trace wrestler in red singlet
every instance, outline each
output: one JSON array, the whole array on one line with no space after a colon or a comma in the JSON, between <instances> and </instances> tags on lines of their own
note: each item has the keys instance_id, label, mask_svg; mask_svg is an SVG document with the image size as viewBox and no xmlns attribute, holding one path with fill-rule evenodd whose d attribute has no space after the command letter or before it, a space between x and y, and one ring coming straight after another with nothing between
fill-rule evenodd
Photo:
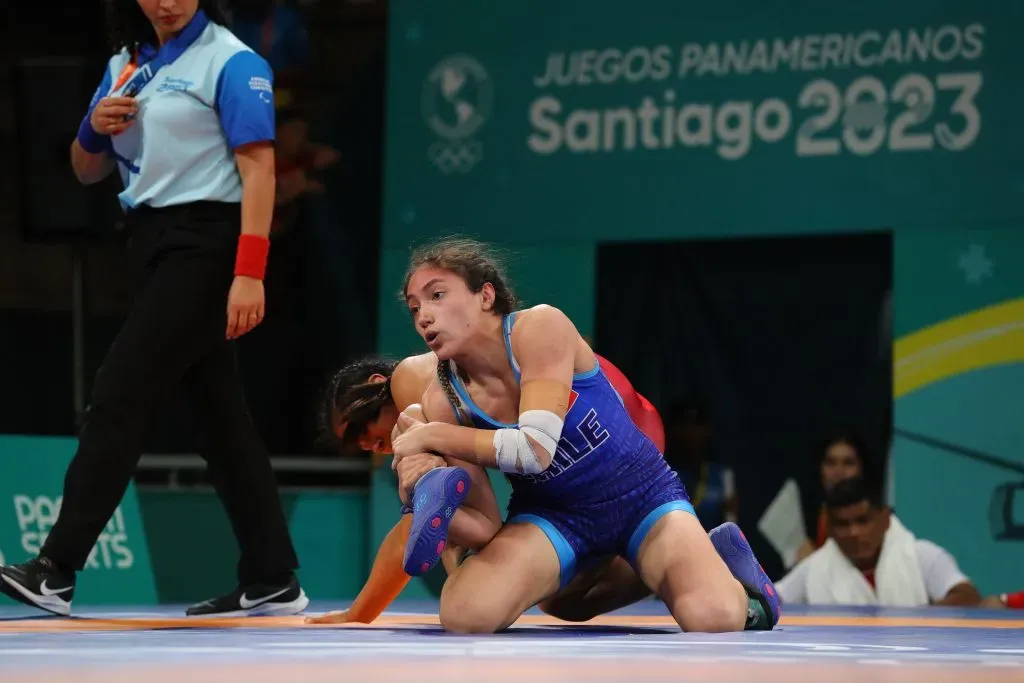
<instances>
[{"instance_id":1,"label":"wrestler in red singlet","mask_svg":"<svg viewBox=\"0 0 1024 683\"><path fill-rule=\"evenodd\" d=\"M657 410L647 399L636 391L627 377L613 364L601 355L595 353L603 372L622 399L625 408L636 426L649 437L663 454L665 447L665 439L663 423Z\"/></svg>"}]
</instances>

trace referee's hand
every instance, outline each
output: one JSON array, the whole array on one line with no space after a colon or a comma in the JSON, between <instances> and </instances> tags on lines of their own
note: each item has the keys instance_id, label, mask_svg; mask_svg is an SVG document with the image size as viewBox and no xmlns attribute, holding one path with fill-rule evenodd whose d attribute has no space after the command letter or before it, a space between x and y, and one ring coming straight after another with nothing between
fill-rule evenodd
<instances>
[{"instance_id":1,"label":"referee's hand","mask_svg":"<svg viewBox=\"0 0 1024 683\"><path fill-rule=\"evenodd\" d=\"M97 104L90 117L90 124L97 134L104 135L118 135L133 124L135 115L139 109L135 99L130 97L103 97Z\"/></svg>"},{"instance_id":2,"label":"referee's hand","mask_svg":"<svg viewBox=\"0 0 1024 683\"><path fill-rule=\"evenodd\" d=\"M226 338L230 340L240 337L253 329L263 321L265 312L265 293L263 281L253 278L240 275L235 277L228 296L227 309L227 321Z\"/></svg>"}]
</instances>

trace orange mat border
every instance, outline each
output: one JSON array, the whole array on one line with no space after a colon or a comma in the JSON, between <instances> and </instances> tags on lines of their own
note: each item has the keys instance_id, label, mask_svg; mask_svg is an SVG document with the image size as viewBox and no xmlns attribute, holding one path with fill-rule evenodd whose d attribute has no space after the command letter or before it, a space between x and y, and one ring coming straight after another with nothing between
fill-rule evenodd
<instances>
[{"instance_id":1,"label":"orange mat border","mask_svg":"<svg viewBox=\"0 0 1024 683\"><path fill-rule=\"evenodd\" d=\"M0 633L39 633L89 631L126 631L195 628L250 628L405 628L440 625L436 614L410 614L406 615L384 615L371 624L356 624L309 625L304 623L304 617L266 617L198 619L194 618L169 618L77 619L57 618L0 622ZM824 627L886 627L1024 629L1024 620L902 617L783 616L779 626ZM669 616L647 616L607 615L587 622L584 626L616 626L621 627L678 628ZM527 615L520 618L515 624L526 626L581 626L547 616Z\"/></svg>"}]
</instances>

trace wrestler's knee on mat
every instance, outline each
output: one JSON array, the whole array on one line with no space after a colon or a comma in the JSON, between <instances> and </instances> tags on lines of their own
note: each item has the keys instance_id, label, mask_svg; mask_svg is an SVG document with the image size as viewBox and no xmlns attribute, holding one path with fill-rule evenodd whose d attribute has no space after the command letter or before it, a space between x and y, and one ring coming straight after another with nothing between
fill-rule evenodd
<instances>
[{"instance_id":1,"label":"wrestler's knee on mat","mask_svg":"<svg viewBox=\"0 0 1024 683\"><path fill-rule=\"evenodd\" d=\"M743 587L736 583L735 590L710 592L695 592L674 596L665 601L667 606L680 627L687 632L719 633L743 631L747 620L747 601Z\"/></svg>"},{"instance_id":2,"label":"wrestler's knee on mat","mask_svg":"<svg viewBox=\"0 0 1024 683\"><path fill-rule=\"evenodd\" d=\"M748 599L744 588L731 574L693 513L674 510L659 519L652 527L640 546L636 556L637 568L646 584L660 597L684 631L718 633L744 630L747 618Z\"/></svg>"},{"instance_id":3,"label":"wrestler's knee on mat","mask_svg":"<svg viewBox=\"0 0 1024 683\"><path fill-rule=\"evenodd\" d=\"M543 530L532 524L509 522L480 553L467 559L443 587L440 599L440 622L445 630L456 633L479 634L493 633L503 630L515 622L524 611L558 590L560 561L558 554Z\"/></svg>"},{"instance_id":4,"label":"wrestler's knee on mat","mask_svg":"<svg viewBox=\"0 0 1024 683\"><path fill-rule=\"evenodd\" d=\"M440 626L446 631L459 634L488 634L495 633L507 627L509 621L508 608L500 596L488 596L485 592L470 591L459 586L457 582L449 581L442 590L439 612Z\"/></svg>"}]
</instances>

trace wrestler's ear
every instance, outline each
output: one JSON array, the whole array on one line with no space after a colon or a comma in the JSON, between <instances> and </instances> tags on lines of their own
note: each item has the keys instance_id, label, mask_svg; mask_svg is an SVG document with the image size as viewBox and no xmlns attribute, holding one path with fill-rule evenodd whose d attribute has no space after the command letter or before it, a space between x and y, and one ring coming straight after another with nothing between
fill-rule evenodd
<instances>
[{"instance_id":1,"label":"wrestler's ear","mask_svg":"<svg viewBox=\"0 0 1024 683\"><path fill-rule=\"evenodd\" d=\"M492 283L486 282L479 293L482 310L488 312L493 310L495 302L495 291Z\"/></svg>"}]
</instances>

